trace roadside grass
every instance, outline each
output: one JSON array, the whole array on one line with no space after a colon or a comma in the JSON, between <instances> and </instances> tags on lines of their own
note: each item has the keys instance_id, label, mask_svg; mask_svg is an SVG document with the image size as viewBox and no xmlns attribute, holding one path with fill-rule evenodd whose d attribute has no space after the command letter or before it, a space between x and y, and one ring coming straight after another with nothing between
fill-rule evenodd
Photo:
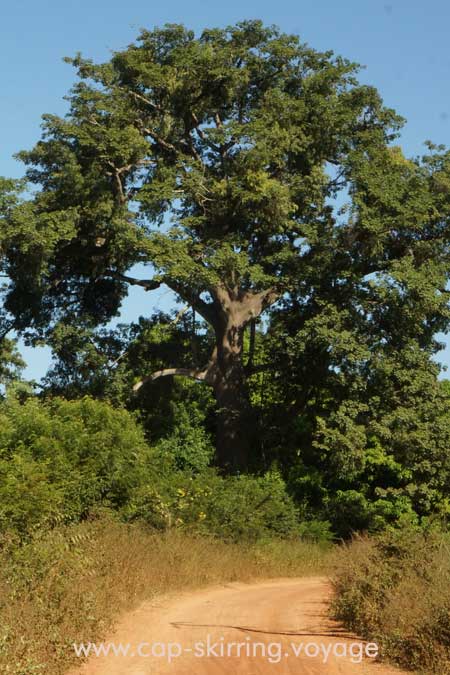
<instances>
[{"instance_id":1,"label":"roadside grass","mask_svg":"<svg viewBox=\"0 0 450 675\"><path fill-rule=\"evenodd\" d=\"M331 546L298 541L269 541L251 545L227 543L216 539L189 535L176 530L158 534L140 525L125 525L109 515L98 519L36 535L31 542L19 547L12 541L5 540L0 555L0 671L6 675L61 675L76 661L71 644L99 640L107 634L120 614L157 595L167 592L238 580L245 581L276 577L328 573L331 556Z\"/></svg>"},{"instance_id":2,"label":"roadside grass","mask_svg":"<svg viewBox=\"0 0 450 675\"><path fill-rule=\"evenodd\" d=\"M420 673L446 675L450 674L450 535L433 532L425 533L412 530L390 532L375 538L358 538L338 551L335 562L336 568L333 578L335 597L332 609L334 617L341 621L350 629L364 637L379 644L382 657Z\"/></svg>"}]
</instances>

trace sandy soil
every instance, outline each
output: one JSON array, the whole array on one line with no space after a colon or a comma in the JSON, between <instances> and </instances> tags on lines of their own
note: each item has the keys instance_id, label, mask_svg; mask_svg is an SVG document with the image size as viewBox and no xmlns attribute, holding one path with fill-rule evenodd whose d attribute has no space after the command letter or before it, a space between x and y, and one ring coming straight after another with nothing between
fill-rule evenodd
<instances>
[{"instance_id":1,"label":"sandy soil","mask_svg":"<svg viewBox=\"0 0 450 675\"><path fill-rule=\"evenodd\" d=\"M70 675L239 675L290 674L319 675L323 674L398 675L402 672L366 658L359 664L358 647L354 647L353 658L349 650L352 643L364 644L327 617L327 607L330 595L330 588L325 578L318 577L273 580L254 584L238 583L160 598L156 601L145 603L136 610L124 616L107 642L130 644L128 656L117 656L111 653L107 656L91 657L79 668L70 671ZM165 649L166 656L148 656L152 645L158 655ZM173 656L170 664L167 658L170 642ZM209 639L210 656L198 656L208 648ZM241 643L241 656L237 655L237 643ZM294 648L299 649L302 643L302 654L295 653ZM144 656L137 654L139 643ZM316 649L321 651L315 656Z\"/></svg>"}]
</instances>

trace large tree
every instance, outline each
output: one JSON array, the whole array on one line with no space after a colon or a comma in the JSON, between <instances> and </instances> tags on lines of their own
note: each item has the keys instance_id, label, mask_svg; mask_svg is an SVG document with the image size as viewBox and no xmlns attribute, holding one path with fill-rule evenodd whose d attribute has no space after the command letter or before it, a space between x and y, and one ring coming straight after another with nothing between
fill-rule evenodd
<instances>
[{"instance_id":1,"label":"large tree","mask_svg":"<svg viewBox=\"0 0 450 675\"><path fill-rule=\"evenodd\" d=\"M280 301L310 301L313 288L351 286L370 303L370 279L399 260L398 274L409 273L401 261L436 256L441 265L433 278L433 290L445 291L443 232L449 192L445 160L424 166L404 160L400 152L389 148L403 121L391 110L385 108L376 89L357 83L357 66L330 53L318 53L296 38L252 20L226 29L205 30L200 36L178 25L142 32L137 41L101 65L78 56L70 60L80 76L68 97L70 109L65 118L47 115L43 119L43 137L32 150L19 155L28 166L27 179L39 188L33 197L9 209L3 223L4 266L10 280L4 307L14 319L15 329L40 334L62 321L87 326L104 323L117 312L130 284L151 291L165 284L209 325L215 341L208 361L201 367L172 363L154 373L145 373L136 387L163 375L184 375L212 386L218 406L218 462L235 469L246 464L250 427L247 380L255 365L250 352L244 359L244 332L254 333L255 320ZM374 195L369 178L375 165L380 185ZM149 271L146 278L131 271L137 264ZM338 212L342 194L352 205ZM389 197L379 200L384 180ZM404 197L418 191L416 202Z\"/></svg>"}]
</instances>

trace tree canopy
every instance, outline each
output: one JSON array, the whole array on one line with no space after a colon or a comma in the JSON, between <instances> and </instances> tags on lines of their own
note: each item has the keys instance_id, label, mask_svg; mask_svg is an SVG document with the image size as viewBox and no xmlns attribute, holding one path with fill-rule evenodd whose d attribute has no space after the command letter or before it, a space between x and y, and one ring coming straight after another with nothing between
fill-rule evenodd
<instances>
[{"instance_id":1,"label":"tree canopy","mask_svg":"<svg viewBox=\"0 0 450 675\"><path fill-rule=\"evenodd\" d=\"M69 112L64 118L45 114L42 138L32 150L18 153L27 166L26 179L37 190L19 199L16 184L3 182L1 237L3 271L9 280L4 293L5 322L32 338L52 335L62 325L90 331L117 314L130 285L152 291L165 283L207 326L210 351L203 364L176 353L172 362L142 373L135 389L164 375L185 375L212 387L217 405L217 448L219 464L231 470L248 465L256 403L254 384L258 372L271 371L272 403L285 406L295 400L294 412L307 417L314 399L315 448L341 447L348 464L353 450L363 448L361 424L366 430L372 404L361 395L377 381L375 398L402 373L411 372L419 361L429 373L431 355L439 348L434 335L448 328L449 313L446 287L449 269L450 157L444 148L430 145L426 157L407 159L395 143L404 120L384 105L377 90L357 82L358 66L329 52L318 52L291 36L252 20L224 29L207 29L200 36L180 25L142 32L135 43L98 65L80 55L68 60L77 70L78 80L68 96ZM263 313L267 318L265 344L255 360L256 324ZM398 406L402 395L393 387L391 406Z\"/></svg>"}]
</instances>

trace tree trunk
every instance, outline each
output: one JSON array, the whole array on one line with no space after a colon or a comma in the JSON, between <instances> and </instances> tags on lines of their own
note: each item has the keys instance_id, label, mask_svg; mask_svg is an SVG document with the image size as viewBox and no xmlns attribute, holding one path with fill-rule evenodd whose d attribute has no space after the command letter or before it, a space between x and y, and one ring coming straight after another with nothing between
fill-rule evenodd
<instances>
[{"instance_id":1,"label":"tree trunk","mask_svg":"<svg viewBox=\"0 0 450 675\"><path fill-rule=\"evenodd\" d=\"M218 464L225 472L230 473L245 470L248 464L251 435L250 414L250 406L243 362L243 342L244 326L235 325L229 320L220 335L217 335L217 352L216 369L213 387L218 408L217 416L216 456Z\"/></svg>"},{"instance_id":2,"label":"tree trunk","mask_svg":"<svg viewBox=\"0 0 450 675\"><path fill-rule=\"evenodd\" d=\"M245 383L240 384L237 380L231 381L225 376L214 388L216 401L218 408L217 417L216 454L217 462L221 469L228 473L232 473L245 470L249 460L250 430L246 423L250 417L250 407L248 399L244 394Z\"/></svg>"},{"instance_id":3,"label":"tree trunk","mask_svg":"<svg viewBox=\"0 0 450 675\"><path fill-rule=\"evenodd\" d=\"M204 369L177 367L159 370L145 377L134 385L133 389L136 393L145 383L161 377L177 375L189 377L207 384L213 388L217 404L217 421L216 456L218 465L226 472L233 473L246 469L251 459L249 452L254 435L254 429L247 385L247 374L243 362L243 343L245 327L262 313L261 312L276 300L279 294L272 288L258 293L236 289L231 293L225 286L221 285L210 291L214 301L207 303L198 297L193 298L185 294L184 298L204 319L215 330L216 344L209 362ZM174 290L183 297L183 292L175 286ZM254 327L251 341L254 343Z\"/></svg>"}]
</instances>

